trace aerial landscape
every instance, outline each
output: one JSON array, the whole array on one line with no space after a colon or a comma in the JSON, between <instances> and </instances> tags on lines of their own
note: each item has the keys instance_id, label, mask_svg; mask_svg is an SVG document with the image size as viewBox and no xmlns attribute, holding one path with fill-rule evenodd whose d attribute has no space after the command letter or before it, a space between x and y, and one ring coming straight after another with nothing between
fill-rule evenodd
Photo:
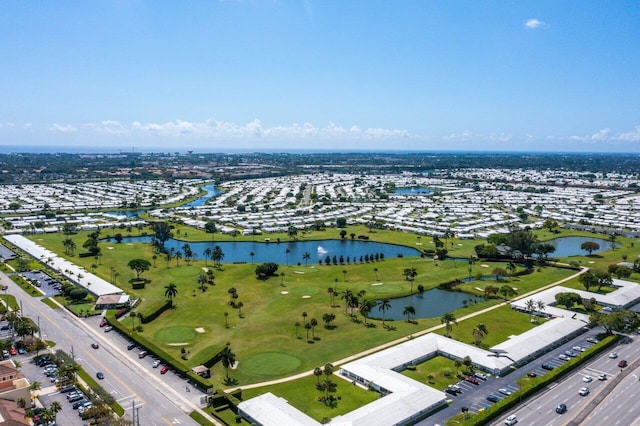
<instances>
[{"instance_id":1,"label":"aerial landscape","mask_svg":"<svg viewBox=\"0 0 640 426\"><path fill-rule=\"evenodd\" d=\"M6 3L0 22L0 50L7 66L0 70L0 345L0 425L233 425L638 425L640 388L640 141L639 9L632 2L594 2L587 11L580 2L354 2L220 0L180 5L168 2Z\"/></svg>"}]
</instances>

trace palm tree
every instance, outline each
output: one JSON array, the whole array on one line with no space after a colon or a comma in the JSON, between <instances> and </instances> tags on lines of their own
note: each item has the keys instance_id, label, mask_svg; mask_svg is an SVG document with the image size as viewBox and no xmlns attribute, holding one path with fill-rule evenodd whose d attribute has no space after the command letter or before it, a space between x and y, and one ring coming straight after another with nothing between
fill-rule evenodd
<instances>
[{"instance_id":1,"label":"palm tree","mask_svg":"<svg viewBox=\"0 0 640 426\"><path fill-rule=\"evenodd\" d=\"M476 346L480 346L481 340L487 336L488 332L488 331L485 324L481 323L478 323L472 332L473 336L474 337Z\"/></svg>"},{"instance_id":2,"label":"palm tree","mask_svg":"<svg viewBox=\"0 0 640 426\"><path fill-rule=\"evenodd\" d=\"M50 405L49 409L53 415L53 420L55 424L56 421L57 413L62 410L62 408L61 404L57 401L53 401Z\"/></svg>"},{"instance_id":3,"label":"palm tree","mask_svg":"<svg viewBox=\"0 0 640 426\"><path fill-rule=\"evenodd\" d=\"M383 327L385 324L385 318L386 310L391 308L391 306L390 302L388 298L384 298L379 302L378 309L383 312L382 323Z\"/></svg>"},{"instance_id":4,"label":"palm tree","mask_svg":"<svg viewBox=\"0 0 640 426\"><path fill-rule=\"evenodd\" d=\"M304 327L306 330L307 331L306 336L307 341L309 341L309 331L310 331L312 327L310 323L306 323L304 326Z\"/></svg>"},{"instance_id":5,"label":"palm tree","mask_svg":"<svg viewBox=\"0 0 640 426\"><path fill-rule=\"evenodd\" d=\"M294 325L295 325L296 333L296 338L298 338L298 329L300 325L300 322L296 321Z\"/></svg>"},{"instance_id":6,"label":"palm tree","mask_svg":"<svg viewBox=\"0 0 640 426\"><path fill-rule=\"evenodd\" d=\"M403 315L406 315L407 317L407 322L409 322L410 318L411 315L415 315L415 309L413 306L409 305L404 308Z\"/></svg>"},{"instance_id":7,"label":"palm tree","mask_svg":"<svg viewBox=\"0 0 640 426\"><path fill-rule=\"evenodd\" d=\"M212 257L213 251L212 252L211 248L207 247L203 252L205 260L205 266L207 266L207 259Z\"/></svg>"},{"instance_id":8,"label":"palm tree","mask_svg":"<svg viewBox=\"0 0 640 426\"><path fill-rule=\"evenodd\" d=\"M305 262L305 266L308 266L308 261L310 258L310 254L309 252L305 252L302 257Z\"/></svg>"},{"instance_id":9,"label":"palm tree","mask_svg":"<svg viewBox=\"0 0 640 426\"><path fill-rule=\"evenodd\" d=\"M346 278L347 270L344 270L342 271L343 275L343 281L347 282L346 281Z\"/></svg>"},{"instance_id":10,"label":"palm tree","mask_svg":"<svg viewBox=\"0 0 640 426\"><path fill-rule=\"evenodd\" d=\"M30 386L31 396L31 400L34 401L37 396L36 392L41 389L41 383L38 381L33 381Z\"/></svg>"},{"instance_id":11,"label":"palm tree","mask_svg":"<svg viewBox=\"0 0 640 426\"><path fill-rule=\"evenodd\" d=\"M323 372L321 368L320 367L316 367L313 372L313 373L317 378L317 386L321 385L320 384L320 378L323 374Z\"/></svg>"},{"instance_id":12,"label":"palm tree","mask_svg":"<svg viewBox=\"0 0 640 426\"><path fill-rule=\"evenodd\" d=\"M314 340L315 338L315 328L318 324L318 321L314 318L312 318L309 323L311 325L312 329L312 333Z\"/></svg>"},{"instance_id":13,"label":"palm tree","mask_svg":"<svg viewBox=\"0 0 640 426\"><path fill-rule=\"evenodd\" d=\"M327 290L327 291L330 296L330 306L332 307L334 306L333 299L334 292L332 287L328 287Z\"/></svg>"},{"instance_id":14,"label":"palm tree","mask_svg":"<svg viewBox=\"0 0 640 426\"><path fill-rule=\"evenodd\" d=\"M183 257L181 252L179 251L175 253L174 257L176 261L176 265L179 266L179 260Z\"/></svg>"},{"instance_id":15,"label":"palm tree","mask_svg":"<svg viewBox=\"0 0 640 426\"><path fill-rule=\"evenodd\" d=\"M349 305L349 303L353 295L352 291L348 289L342 292L342 294L341 299L345 300L345 314L347 314L347 309Z\"/></svg>"},{"instance_id":16,"label":"palm tree","mask_svg":"<svg viewBox=\"0 0 640 426\"><path fill-rule=\"evenodd\" d=\"M308 315L306 311L303 311L301 315L302 315L303 320L303 324L306 324L306 318Z\"/></svg>"},{"instance_id":17,"label":"palm tree","mask_svg":"<svg viewBox=\"0 0 640 426\"><path fill-rule=\"evenodd\" d=\"M364 322L366 325L367 323L367 317L371 310L375 305L375 301L370 301L366 299L362 299L360 303L359 309L362 316L363 316Z\"/></svg>"},{"instance_id":18,"label":"palm tree","mask_svg":"<svg viewBox=\"0 0 640 426\"><path fill-rule=\"evenodd\" d=\"M542 300L538 300L536 303L536 305L537 309L541 312L545 310L546 306L544 302Z\"/></svg>"},{"instance_id":19,"label":"palm tree","mask_svg":"<svg viewBox=\"0 0 640 426\"><path fill-rule=\"evenodd\" d=\"M527 309L530 313L530 320L534 319L533 318L533 312L536 306L536 304L534 300L532 299L528 299L525 303L526 310Z\"/></svg>"},{"instance_id":20,"label":"palm tree","mask_svg":"<svg viewBox=\"0 0 640 426\"><path fill-rule=\"evenodd\" d=\"M452 323L457 325L457 321L455 317L452 313L445 313L441 318L441 324L445 324L445 328L446 332L445 336L450 338L450 333L452 330Z\"/></svg>"},{"instance_id":21,"label":"palm tree","mask_svg":"<svg viewBox=\"0 0 640 426\"><path fill-rule=\"evenodd\" d=\"M213 250L212 259L217 266L219 266L224 257L224 254L220 246L216 245Z\"/></svg>"},{"instance_id":22,"label":"palm tree","mask_svg":"<svg viewBox=\"0 0 640 426\"><path fill-rule=\"evenodd\" d=\"M177 286L173 283L169 283L168 285L164 287L165 291L164 295L168 298L172 306L173 306L173 298L177 296L178 291Z\"/></svg>"},{"instance_id":23,"label":"palm tree","mask_svg":"<svg viewBox=\"0 0 640 426\"><path fill-rule=\"evenodd\" d=\"M291 250L288 248L286 248L285 250L286 262L287 267L288 265L288 254L289 254Z\"/></svg>"},{"instance_id":24,"label":"palm tree","mask_svg":"<svg viewBox=\"0 0 640 426\"><path fill-rule=\"evenodd\" d=\"M253 264L253 261L255 254L252 250L249 254L251 258L251 264Z\"/></svg>"},{"instance_id":25,"label":"palm tree","mask_svg":"<svg viewBox=\"0 0 640 426\"><path fill-rule=\"evenodd\" d=\"M238 314L241 319L242 317L242 315L241 310L244 305L242 301L239 301L236 305L236 306L238 309Z\"/></svg>"},{"instance_id":26,"label":"palm tree","mask_svg":"<svg viewBox=\"0 0 640 426\"><path fill-rule=\"evenodd\" d=\"M225 311L224 313L225 321L225 328L229 328L228 321L228 319L229 313Z\"/></svg>"},{"instance_id":27,"label":"palm tree","mask_svg":"<svg viewBox=\"0 0 640 426\"><path fill-rule=\"evenodd\" d=\"M378 281L378 268L374 268L373 270L376 278L376 281Z\"/></svg>"},{"instance_id":28,"label":"palm tree","mask_svg":"<svg viewBox=\"0 0 640 426\"><path fill-rule=\"evenodd\" d=\"M232 351L228 342L227 344L220 354L220 359L222 364L225 369L226 379L229 380L228 369L234 365L236 361L236 355Z\"/></svg>"}]
</instances>

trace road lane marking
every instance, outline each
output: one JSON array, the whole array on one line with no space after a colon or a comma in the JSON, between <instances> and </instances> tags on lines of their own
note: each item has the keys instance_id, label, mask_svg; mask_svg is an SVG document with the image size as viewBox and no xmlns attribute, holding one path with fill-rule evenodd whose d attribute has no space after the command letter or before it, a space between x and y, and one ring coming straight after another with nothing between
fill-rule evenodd
<instances>
[{"instance_id":1,"label":"road lane marking","mask_svg":"<svg viewBox=\"0 0 640 426\"><path fill-rule=\"evenodd\" d=\"M111 377L118 382L133 395L134 395L140 400L144 403L144 399L142 398L130 387L116 375L112 373ZM110 370L91 353L88 353L88 356L97 364L101 366L103 370L109 371Z\"/></svg>"}]
</instances>

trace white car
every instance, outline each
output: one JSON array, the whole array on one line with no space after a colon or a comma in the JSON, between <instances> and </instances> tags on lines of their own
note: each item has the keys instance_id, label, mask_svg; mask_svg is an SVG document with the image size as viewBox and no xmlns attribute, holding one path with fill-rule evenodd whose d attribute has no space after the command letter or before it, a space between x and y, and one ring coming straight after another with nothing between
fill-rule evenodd
<instances>
[{"instance_id":1,"label":"white car","mask_svg":"<svg viewBox=\"0 0 640 426\"><path fill-rule=\"evenodd\" d=\"M588 395L589 393L590 392L588 387L582 387L579 391L579 395L584 396Z\"/></svg>"},{"instance_id":2,"label":"white car","mask_svg":"<svg viewBox=\"0 0 640 426\"><path fill-rule=\"evenodd\" d=\"M511 415L507 417L505 421L505 425L512 426L510 425L514 425L517 423L517 419L516 415Z\"/></svg>"},{"instance_id":3,"label":"white car","mask_svg":"<svg viewBox=\"0 0 640 426\"><path fill-rule=\"evenodd\" d=\"M614 359L616 359L618 356L619 355L615 352L611 352L609 355L609 358Z\"/></svg>"},{"instance_id":4,"label":"white car","mask_svg":"<svg viewBox=\"0 0 640 426\"><path fill-rule=\"evenodd\" d=\"M580 346L574 346L572 349L577 352L583 352L586 350Z\"/></svg>"},{"instance_id":5,"label":"white car","mask_svg":"<svg viewBox=\"0 0 640 426\"><path fill-rule=\"evenodd\" d=\"M593 344L598 343L598 339L597 339L593 337L590 337L586 339L587 341L588 342Z\"/></svg>"},{"instance_id":6,"label":"white car","mask_svg":"<svg viewBox=\"0 0 640 426\"><path fill-rule=\"evenodd\" d=\"M562 354L558 356L558 358L564 361L569 361L570 359L570 357L564 354Z\"/></svg>"},{"instance_id":7,"label":"white car","mask_svg":"<svg viewBox=\"0 0 640 426\"><path fill-rule=\"evenodd\" d=\"M591 382L594 379L591 376L587 375L585 376L584 376L582 380L587 383Z\"/></svg>"},{"instance_id":8,"label":"white car","mask_svg":"<svg viewBox=\"0 0 640 426\"><path fill-rule=\"evenodd\" d=\"M598 380L603 381L607 380L607 375L603 373L598 376Z\"/></svg>"},{"instance_id":9,"label":"white car","mask_svg":"<svg viewBox=\"0 0 640 426\"><path fill-rule=\"evenodd\" d=\"M498 391L502 394L506 396L512 395L511 394L512 392L505 388L500 388Z\"/></svg>"},{"instance_id":10,"label":"white car","mask_svg":"<svg viewBox=\"0 0 640 426\"><path fill-rule=\"evenodd\" d=\"M156 368L161 365L161 361L159 360L155 360L152 365L153 368Z\"/></svg>"},{"instance_id":11,"label":"white car","mask_svg":"<svg viewBox=\"0 0 640 426\"><path fill-rule=\"evenodd\" d=\"M487 380L487 375L482 373L477 372L473 375L476 377L482 380Z\"/></svg>"}]
</instances>

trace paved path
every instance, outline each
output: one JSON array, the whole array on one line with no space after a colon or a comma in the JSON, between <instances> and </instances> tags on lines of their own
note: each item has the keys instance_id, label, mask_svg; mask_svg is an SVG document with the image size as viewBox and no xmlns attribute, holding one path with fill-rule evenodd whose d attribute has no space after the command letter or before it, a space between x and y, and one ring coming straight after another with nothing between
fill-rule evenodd
<instances>
[{"instance_id":1,"label":"paved path","mask_svg":"<svg viewBox=\"0 0 640 426\"><path fill-rule=\"evenodd\" d=\"M350 356L336 361L332 363L335 367L369 355L405 342L410 339L430 333L445 327L445 325L441 324L395 340ZM519 296L515 298L464 316L458 319L457 322L463 321L509 304L513 301L529 297L549 288L562 284L583 274L590 269L586 267L582 267L577 273ZM225 392L229 393L239 389L250 389L282 383L299 379L313 374L313 370L309 370L295 375L279 379L225 389Z\"/></svg>"}]
</instances>

